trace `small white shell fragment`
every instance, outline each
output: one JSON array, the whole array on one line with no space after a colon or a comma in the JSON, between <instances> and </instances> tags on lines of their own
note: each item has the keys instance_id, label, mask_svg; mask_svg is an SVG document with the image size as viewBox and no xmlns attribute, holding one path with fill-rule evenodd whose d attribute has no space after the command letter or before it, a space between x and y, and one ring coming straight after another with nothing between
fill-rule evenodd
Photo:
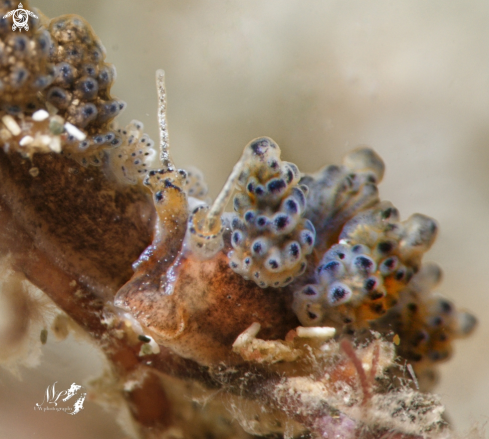
<instances>
[{"instance_id":1,"label":"small white shell fragment","mask_svg":"<svg viewBox=\"0 0 489 439\"><path fill-rule=\"evenodd\" d=\"M260 330L261 329L261 325L259 323L255 322L252 325L239 335L233 344L233 349L236 349L241 347L244 346L249 343L254 339Z\"/></svg>"},{"instance_id":2,"label":"small white shell fragment","mask_svg":"<svg viewBox=\"0 0 489 439\"><path fill-rule=\"evenodd\" d=\"M151 355L153 354L151 346L148 344L142 344L138 355L140 356Z\"/></svg>"},{"instance_id":3,"label":"small white shell fragment","mask_svg":"<svg viewBox=\"0 0 489 439\"><path fill-rule=\"evenodd\" d=\"M20 146L24 146L28 145L33 142L34 138L32 136L28 136L28 135L22 138L19 143Z\"/></svg>"},{"instance_id":4,"label":"small white shell fragment","mask_svg":"<svg viewBox=\"0 0 489 439\"><path fill-rule=\"evenodd\" d=\"M279 362L294 362L303 355L303 351L294 348L290 343L282 340L264 340L256 338L261 327L259 323L255 322L237 337L236 341L233 344L233 352L240 354L243 359L261 364L267 363L271 364Z\"/></svg>"},{"instance_id":5,"label":"small white shell fragment","mask_svg":"<svg viewBox=\"0 0 489 439\"><path fill-rule=\"evenodd\" d=\"M363 362L362 361L362 366L365 372L369 372L372 368L372 364L371 363Z\"/></svg>"},{"instance_id":6,"label":"small white shell fragment","mask_svg":"<svg viewBox=\"0 0 489 439\"><path fill-rule=\"evenodd\" d=\"M50 148L53 152L60 153L62 149L61 146L60 136L54 136L51 140L50 144L49 145Z\"/></svg>"},{"instance_id":7,"label":"small white shell fragment","mask_svg":"<svg viewBox=\"0 0 489 439\"><path fill-rule=\"evenodd\" d=\"M39 168L35 167L33 167L29 169L29 174L33 177L37 177L39 174Z\"/></svg>"},{"instance_id":8,"label":"small white shell fragment","mask_svg":"<svg viewBox=\"0 0 489 439\"><path fill-rule=\"evenodd\" d=\"M327 342L329 343L324 343L324 344L320 346L320 350L323 352L330 352L332 350L331 343Z\"/></svg>"},{"instance_id":9,"label":"small white shell fragment","mask_svg":"<svg viewBox=\"0 0 489 439\"><path fill-rule=\"evenodd\" d=\"M32 114L32 119L39 122L44 120L48 118L49 117L49 113L45 110L43 109L41 109Z\"/></svg>"},{"instance_id":10,"label":"small white shell fragment","mask_svg":"<svg viewBox=\"0 0 489 439\"><path fill-rule=\"evenodd\" d=\"M128 380L124 382L124 386L123 387L124 391L129 392L135 389L136 388L141 387L142 383L140 381L136 380Z\"/></svg>"},{"instance_id":11,"label":"small white shell fragment","mask_svg":"<svg viewBox=\"0 0 489 439\"><path fill-rule=\"evenodd\" d=\"M42 145L48 146L51 142L51 136L47 135L41 135L39 138L40 141Z\"/></svg>"},{"instance_id":12,"label":"small white shell fragment","mask_svg":"<svg viewBox=\"0 0 489 439\"><path fill-rule=\"evenodd\" d=\"M149 343L147 343L151 346L153 354L157 354L160 353L160 348L159 346L153 338L149 337L151 339Z\"/></svg>"},{"instance_id":13,"label":"small white shell fragment","mask_svg":"<svg viewBox=\"0 0 489 439\"><path fill-rule=\"evenodd\" d=\"M144 336L150 339L150 341L142 344L139 354L139 356L149 355L156 354L160 353L160 348L153 338L147 335Z\"/></svg>"},{"instance_id":14,"label":"small white shell fragment","mask_svg":"<svg viewBox=\"0 0 489 439\"><path fill-rule=\"evenodd\" d=\"M407 365L407 369L409 372L412 378L416 388L417 389L419 390L419 385L414 369L412 365L408 363Z\"/></svg>"},{"instance_id":15,"label":"small white shell fragment","mask_svg":"<svg viewBox=\"0 0 489 439\"><path fill-rule=\"evenodd\" d=\"M86 139L86 134L70 123L66 122L64 126L66 130L70 135L74 136L77 140L82 141Z\"/></svg>"},{"instance_id":16,"label":"small white shell fragment","mask_svg":"<svg viewBox=\"0 0 489 439\"><path fill-rule=\"evenodd\" d=\"M299 326L296 330L298 336L302 338L317 338L326 340L334 337L336 330L332 327L303 327Z\"/></svg>"},{"instance_id":17,"label":"small white shell fragment","mask_svg":"<svg viewBox=\"0 0 489 439\"><path fill-rule=\"evenodd\" d=\"M3 123L11 133L15 136L19 135L21 132L21 130L19 126L13 117L9 115L5 115L1 118Z\"/></svg>"}]
</instances>

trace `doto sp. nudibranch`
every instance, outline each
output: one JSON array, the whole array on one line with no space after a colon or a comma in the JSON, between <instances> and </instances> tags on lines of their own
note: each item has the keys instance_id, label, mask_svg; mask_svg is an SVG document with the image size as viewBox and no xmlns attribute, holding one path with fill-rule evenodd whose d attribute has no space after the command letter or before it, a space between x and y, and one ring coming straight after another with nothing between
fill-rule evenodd
<instances>
[{"instance_id":1,"label":"doto sp. nudibranch","mask_svg":"<svg viewBox=\"0 0 489 439\"><path fill-rule=\"evenodd\" d=\"M110 94L116 69L105 61L105 50L88 23L73 14L50 20L37 11L28 30L13 34L6 20L0 20L0 216L7 225L1 239L10 242L15 229L19 240L4 250L13 254L23 247L22 260L14 267L47 293L90 334L117 367L111 368L122 377L117 389L133 408L136 404L134 376L152 388L161 384L162 376L150 375L153 369L165 376L224 390L229 397L249 401L248 418L240 424L254 435L285 434L292 422L297 436L307 429L322 437L361 437L367 427L374 437L426 434L444 426L441 406L436 399L387 378L402 374L404 361L417 377L422 391L430 389L436 377L436 366L451 357L453 340L469 335L477 325L474 317L432 291L440 281L442 270L422 259L436 238L438 227L433 219L417 213L404 220L390 202L381 201L377 187L384 175L384 163L373 149L362 147L347 154L340 165L327 166L312 174L302 173L295 164L285 161L275 140L262 136L248 143L218 196L211 201L202 173L196 168L179 169L171 159L166 112L166 93L163 70L157 72L160 153L139 120L120 128L114 120L126 104ZM12 2L0 1L0 13L6 13ZM45 266L59 270L46 281ZM65 282L64 296L51 284L61 285ZM264 411L273 421L261 421ZM44 327L40 340L46 342L47 333Z\"/></svg>"}]
</instances>

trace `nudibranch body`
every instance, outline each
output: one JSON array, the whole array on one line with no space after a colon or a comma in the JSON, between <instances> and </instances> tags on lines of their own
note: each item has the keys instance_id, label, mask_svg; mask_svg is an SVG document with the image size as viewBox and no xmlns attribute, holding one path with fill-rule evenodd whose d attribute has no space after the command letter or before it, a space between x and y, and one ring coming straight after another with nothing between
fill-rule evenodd
<instances>
[{"instance_id":1,"label":"nudibranch body","mask_svg":"<svg viewBox=\"0 0 489 439\"><path fill-rule=\"evenodd\" d=\"M358 214L345 224L339 238L339 243L332 246L324 255L316 271L316 282L307 285L296 293L295 308L303 324L308 325L323 324L328 321L337 324L364 324L381 316L398 301L400 291L408 284L414 273L419 270L421 257L434 241L437 227L433 220L421 215L414 215L405 222L399 222L399 212L389 203L383 202Z\"/></svg>"},{"instance_id":2,"label":"nudibranch body","mask_svg":"<svg viewBox=\"0 0 489 439\"><path fill-rule=\"evenodd\" d=\"M246 279L251 279L261 287L282 287L289 284L299 275L306 271L306 257L312 253L315 237L315 229L311 222L303 217L306 204L306 186L299 186L300 174L298 168L293 164L280 161L280 149L271 139L261 138L253 141L246 147L245 152L249 158L245 168L237 180L237 193L234 198L234 209L237 215L232 220L232 230L231 243L233 250L228 253L231 268Z\"/></svg>"},{"instance_id":3,"label":"nudibranch body","mask_svg":"<svg viewBox=\"0 0 489 439\"><path fill-rule=\"evenodd\" d=\"M184 171L177 171L165 149L162 154L167 163L163 170L151 171L144 184L150 184L153 175L159 175L160 184L152 189L160 224L156 229L155 242L136 265L136 274L118 293L116 304L131 311L159 343L170 347L181 355L207 365L222 361L230 364L243 361L229 350L229 344L251 325L259 325L263 339L281 339L300 322L304 326L327 326L336 328L337 337L345 336L360 340L368 338L369 330L378 331L386 337L398 336L401 341L396 352L414 364L416 372L423 373L448 356L453 339L470 333L475 325L475 318L450 306L450 315L443 318L441 308L434 305L426 284L418 281L426 270L421 260L436 238L437 224L425 215L415 214L403 222L393 204L379 201L377 185L383 177L384 165L376 153L368 148L360 148L346 156L342 166L330 166L313 175L302 174L294 164L282 161L278 145L271 138L261 137L248 144L220 194L211 205L196 199L186 190L188 179ZM426 339L412 355L413 332L426 334ZM405 303L414 300L420 310L410 322ZM443 322L437 331L422 328L439 319ZM224 208L234 192L233 213L225 213ZM170 217L172 222L170 239L162 234ZM173 207L159 209L161 202ZM179 174L183 176L177 181L170 176ZM159 122L165 132L167 122ZM160 97L164 94L160 81Z\"/></svg>"},{"instance_id":4,"label":"nudibranch body","mask_svg":"<svg viewBox=\"0 0 489 439\"><path fill-rule=\"evenodd\" d=\"M111 121L125 108L125 103L110 96L110 89L115 78L115 67L105 62L105 49L89 24L82 17L67 15L50 20L36 9L37 18L32 18L31 28L24 33L11 32L6 19L0 20L0 96L2 104L0 110L7 128L0 132L4 147L15 149L25 156L31 156L35 152L62 152L85 166L89 164L101 166L104 155L101 150L118 146L122 139L110 128ZM2 17L8 10L8 3L0 7ZM11 117L16 119L13 124Z\"/></svg>"},{"instance_id":5,"label":"nudibranch body","mask_svg":"<svg viewBox=\"0 0 489 439\"><path fill-rule=\"evenodd\" d=\"M301 173L297 166L281 159L279 146L269 137L259 137L248 144L220 194L211 203L201 172L195 169L178 169L170 158L163 73L158 72L160 143L159 156L140 122L134 121L122 129L112 123L125 104L109 94L116 70L105 62L105 51L88 24L77 16L65 16L50 21L39 13L29 30L21 35L7 33L6 22L0 22L0 73L2 169L7 181L21 182L4 197L16 212L24 200L34 200L23 210L38 222L25 221L32 236L49 236L49 243L40 239L38 245L48 247L68 271L75 272L74 265L91 267L79 281L94 290L108 291L104 297L131 314L158 343L202 365L237 364L245 360L231 348L238 336L253 324L260 324L260 336L267 340L283 339L300 325L307 327L327 326L336 328L336 338L349 337L354 341L364 340L374 329L386 338L398 335L397 355L414 364L418 372L450 356L452 339L469 334L475 325L475 318L430 295L430 282L420 281L426 270L422 258L435 239L437 228L435 221L418 213L403 222L392 204L380 201L377 187L384 174L384 163L371 148L359 148L346 156L341 165L328 166L313 174ZM69 264L57 248L72 248L75 262ZM66 201L57 193L77 192L74 200ZM99 213L110 219L110 224L98 224ZM230 213L224 211L231 198L235 211ZM94 278L103 279L104 286L94 287ZM110 257L105 257L101 248L111 248ZM22 176L9 177L12 167ZM40 189L44 191L42 200L36 195ZM70 228L75 217L78 228ZM98 195L92 201L89 191Z\"/></svg>"}]
</instances>

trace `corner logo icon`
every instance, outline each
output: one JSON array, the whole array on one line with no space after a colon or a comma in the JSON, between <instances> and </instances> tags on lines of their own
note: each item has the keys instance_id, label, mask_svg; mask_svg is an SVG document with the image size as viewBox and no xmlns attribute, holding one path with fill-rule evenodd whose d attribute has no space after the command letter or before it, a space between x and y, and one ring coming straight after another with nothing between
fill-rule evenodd
<instances>
[{"instance_id":1,"label":"corner logo icon","mask_svg":"<svg viewBox=\"0 0 489 439\"><path fill-rule=\"evenodd\" d=\"M36 18L39 18L35 14L30 11L23 9L22 3L19 3L18 8L15 10L9 12L3 16L4 19L12 16L13 20L12 31L19 29L20 33L24 28L27 32L29 29L28 20L29 16Z\"/></svg>"}]
</instances>

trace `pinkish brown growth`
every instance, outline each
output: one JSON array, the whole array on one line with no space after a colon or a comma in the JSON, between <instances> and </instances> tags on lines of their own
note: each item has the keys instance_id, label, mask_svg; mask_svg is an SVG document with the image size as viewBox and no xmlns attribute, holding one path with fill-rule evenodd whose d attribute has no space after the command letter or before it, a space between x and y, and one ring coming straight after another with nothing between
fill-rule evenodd
<instances>
[{"instance_id":1,"label":"pinkish brown growth","mask_svg":"<svg viewBox=\"0 0 489 439\"><path fill-rule=\"evenodd\" d=\"M364 397L363 400L363 404L367 404L371 397L370 387L371 383L366 374L362 364L360 360L356 354L353 346L349 340L343 339L340 344L342 349L352 362L356 370L357 371ZM375 374L375 370L372 366L372 373Z\"/></svg>"}]
</instances>

